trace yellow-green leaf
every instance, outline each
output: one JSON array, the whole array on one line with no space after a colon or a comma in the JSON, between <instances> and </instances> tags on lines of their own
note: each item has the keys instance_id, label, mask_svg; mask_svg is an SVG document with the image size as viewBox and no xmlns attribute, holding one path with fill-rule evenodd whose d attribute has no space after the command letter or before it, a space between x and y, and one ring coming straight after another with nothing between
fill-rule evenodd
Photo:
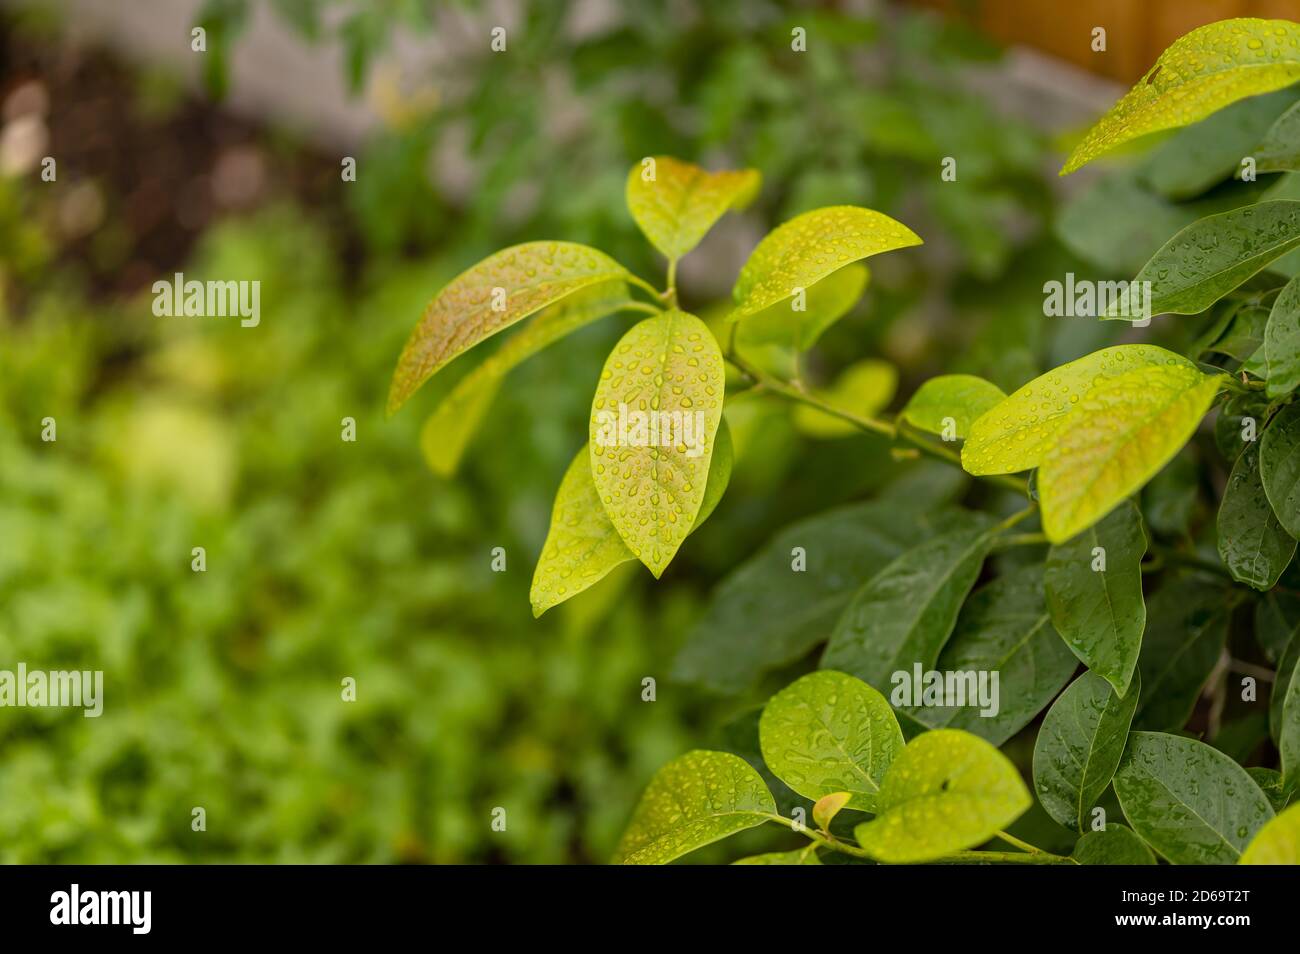
<instances>
[{"instance_id":1,"label":"yellow-green leaf","mask_svg":"<svg viewBox=\"0 0 1300 954\"><path fill-rule=\"evenodd\" d=\"M963 439L968 436L973 422L1006 398L1005 393L994 384L976 376L964 374L953 374L935 377L924 382L911 398L901 413L902 417L914 426L931 433Z\"/></svg>"},{"instance_id":2,"label":"yellow-green leaf","mask_svg":"<svg viewBox=\"0 0 1300 954\"><path fill-rule=\"evenodd\" d=\"M1284 20L1246 18L1221 21L1197 28L1176 41L1164 51L1144 77L1078 143L1060 172L1064 175L1124 143L1146 134L1192 124L1238 100L1279 89L1300 79L1300 25Z\"/></svg>"},{"instance_id":3,"label":"yellow-green leaf","mask_svg":"<svg viewBox=\"0 0 1300 954\"><path fill-rule=\"evenodd\" d=\"M670 260L676 260L692 250L721 216L731 209L745 207L758 192L762 176L755 170L709 172L694 164L666 156L645 158L629 171L626 188L626 202L636 223L652 244Z\"/></svg>"},{"instance_id":4,"label":"yellow-green leaf","mask_svg":"<svg viewBox=\"0 0 1300 954\"><path fill-rule=\"evenodd\" d=\"M429 304L400 355L388 396L388 413L394 413L426 380L457 356L492 335L535 312L586 287L629 276L625 268L605 254L587 246L567 242L541 241L516 245L496 253L454 278Z\"/></svg>"},{"instance_id":5,"label":"yellow-green leaf","mask_svg":"<svg viewBox=\"0 0 1300 954\"><path fill-rule=\"evenodd\" d=\"M1032 805L1032 798L1016 767L991 744L963 730L941 729L922 733L911 741L890 767L878 797L877 817L856 827L855 834L860 845L876 860L888 863L916 863L934 860L950 853L977 846L1011 824Z\"/></svg>"},{"instance_id":6,"label":"yellow-green leaf","mask_svg":"<svg viewBox=\"0 0 1300 954\"><path fill-rule=\"evenodd\" d=\"M630 303L625 282L616 280L579 291L541 312L492 355L459 381L424 423L421 434L421 447L429 467L440 476L449 477L455 473L466 447L493 401L505 376L510 370L556 341L594 321L612 314Z\"/></svg>"},{"instance_id":7,"label":"yellow-green leaf","mask_svg":"<svg viewBox=\"0 0 1300 954\"><path fill-rule=\"evenodd\" d=\"M1140 368L1103 381L1087 393L1046 450L1037 476L1044 532L1052 543L1062 543L1095 523L1154 476L1188 441L1213 401L1223 379L1180 364L1160 364Z\"/></svg>"},{"instance_id":8,"label":"yellow-green leaf","mask_svg":"<svg viewBox=\"0 0 1300 954\"><path fill-rule=\"evenodd\" d=\"M815 284L849 263L886 251L921 244L921 239L907 227L882 213L854 206L832 206L804 213L776 228L759 243L742 269L732 294L736 305L729 318L734 320L755 314L797 294L799 289L811 289Z\"/></svg>"},{"instance_id":9,"label":"yellow-green leaf","mask_svg":"<svg viewBox=\"0 0 1300 954\"><path fill-rule=\"evenodd\" d=\"M723 403L724 375L722 354L711 332L698 318L679 310L643 320L627 332L608 357L593 399L590 427L591 467L595 486L609 518L630 550L657 576L661 575L696 522L703 498Z\"/></svg>"},{"instance_id":10,"label":"yellow-green leaf","mask_svg":"<svg viewBox=\"0 0 1300 954\"><path fill-rule=\"evenodd\" d=\"M1196 368L1191 361L1165 349L1149 345L1133 344L1106 348L1061 366L1033 380L976 419L971 425L968 438L962 449L962 465L970 474L983 475L1019 472L1039 466L1044 453L1054 438L1063 418L1074 411L1085 394L1101 381L1143 366L1166 365Z\"/></svg>"},{"instance_id":11,"label":"yellow-green leaf","mask_svg":"<svg viewBox=\"0 0 1300 954\"><path fill-rule=\"evenodd\" d=\"M774 799L757 771L737 755L697 749L669 762L655 774L638 804L613 858L616 864L664 864L705 845L763 823L776 809Z\"/></svg>"},{"instance_id":12,"label":"yellow-green leaf","mask_svg":"<svg viewBox=\"0 0 1300 954\"><path fill-rule=\"evenodd\" d=\"M593 480L589 449L585 445L568 468L556 494L550 526L532 581L530 595L534 616L539 617L548 609L577 595L601 580L616 567L635 558L615 529L604 509ZM733 468L733 446L725 418L719 429L708 475L705 494L695 526L701 525L713 511L726 489Z\"/></svg>"},{"instance_id":13,"label":"yellow-green leaf","mask_svg":"<svg viewBox=\"0 0 1300 954\"><path fill-rule=\"evenodd\" d=\"M815 394L824 403L860 417L871 417L886 407L893 398L897 388L898 372L890 363L876 359L866 359L850 366L844 370L830 389ZM835 439L853 436L862 433L854 424L828 413L800 403L793 409L793 420L797 428L806 435L820 439Z\"/></svg>"},{"instance_id":14,"label":"yellow-green leaf","mask_svg":"<svg viewBox=\"0 0 1300 954\"><path fill-rule=\"evenodd\" d=\"M773 773L800 795L815 800L835 792L850 792L852 809L874 812L879 789L889 767L904 745L902 733L890 704L876 689L845 673L826 670L805 675L774 696L764 708L759 725L759 739L764 761Z\"/></svg>"},{"instance_id":15,"label":"yellow-green leaf","mask_svg":"<svg viewBox=\"0 0 1300 954\"><path fill-rule=\"evenodd\" d=\"M862 296L870 277L868 267L860 263L853 263L836 271L807 289L806 296L797 296L778 303L750 317L740 324L737 333L737 345L743 351L762 346L781 346L797 352L807 351L813 346L824 331L850 311Z\"/></svg>"},{"instance_id":16,"label":"yellow-green leaf","mask_svg":"<svg viewBox=\"0 0 1300 954\"><path fill-rule=\"evenodd\" d=\"M1300 865L1300 805L1296 803L1269 821L1260 829L1241 855L1238 863L1245 865Z\"/></svg>"}]
</instances>

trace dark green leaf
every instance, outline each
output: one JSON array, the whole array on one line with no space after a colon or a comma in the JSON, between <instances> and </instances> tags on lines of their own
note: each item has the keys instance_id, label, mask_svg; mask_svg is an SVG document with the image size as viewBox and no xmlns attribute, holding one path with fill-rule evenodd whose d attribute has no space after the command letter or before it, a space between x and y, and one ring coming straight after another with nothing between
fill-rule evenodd
<instances>
[{"instance_id":1,"label":"dark green leaf","mask_svg":"<svg viewBox=\"0 0 1300 954\"><path fill-rule=\"evenodd\" d=\"M1296 551L1297 542L1279 522L1266 495L1260 472L1260 442L1253 442L1238 456L1228 480L1220 506L1217 523L1219 554L1234 579L1260 590L1270 590L1291 561Z\"/></svg>"},{"instance_id":2,"label":"dark green leaf","mask_svg":"<svg viewBox=\"0 0 1300 954\"><path fill-rule=\"evenodd\" d=\"M1036 741L1033 758L1033 780L1041 805L1057 822L1075 831L1086 830L1089 813L1110 782L1123 753L1129 729L1142 690L1137 682L1122 700L1105 679L1091 672L1084 674L1067 688L1047 712Z\"/></svg>"},{"instance_id":3,"label":"dark green leaf","mask_svg":"<svg viewBox=\"0 0 1300 954\"><path fill-rule=\"evenodd\" d=\"M1112 823L1102 830L1088 832L1079 839L1071 855L1078 865L1156 865L1156 859L1150 848L1131 829L1117 823Z\"/></svg>"},{"instance_id":4,"label":"dark green leaf","mask_svg":"<svg viewBox=\"0 0 1300 954\"><path fill-rule=\"evenodd\" d=\"M1162 856L1176 864L1234 864L1256 832L1275 815L1267 798L1243 768L1222 753L1196 740L1155 732L1133 732L1113 781L1123 812L1135 831Z\"/></svg>"},{"instance_id":5,"label":"dark green leaf","mask_svg":"<svg viewBox=\"0 0 1300 954\"><path fill-rule=\"evenodd\" d=\"M997 677L994 712L982 710L972 684L969 688L965 706L919 706L909 710L914 717L932 728L963 728L999 747L1027 724L1058 694L1078 665L1053 628L1044 603L1039 568L1030 566L998 579L974 592L962 608L952 637L940 655L936 668L940 673L969 673L973 680L986 673Z\"/></svg>"},{"instance_id":6,"label":"dark green leaf","mask_svg":"<svg viewBox=\"0 0 1300 954\"><path fill-rule=\"evenodd\" d=\"M1288 394L1300 387L1300 278L1293 278L1283 289L1273 303L1264 333L1264 346L1268 395L1273 398Z\"/></svg>"},{"instance_id":7,"label":"dark green leaf","mask_svg":"<svg viewBox=\"0 0 1300 954\"><path fill-rule=\"evenodd\" d=\"M1300 201L1277 200L1264 202L1204 218L1184 228L1160 248L1136 275L1134 283L1151 282L1150 313L1196 314L1204 310L1279 257L1300 245ZM1129 298L1125 296L1109 310L1107 317L1125 317Z\"/></svg>"},{"instance_id":8,"label":"dark green leaf","mask_svg":"<svg viewBox=\"0 0 1300 954\"><path fill-rule=\"evenodd\" d=\"M1186 722L1205 683L1216 663L1225 645L1230 606L1227 592L1197 580L1181 579L1166 585L1154 595L1149 611L1149 624L1144 639L1138 666L1144 689L1133 723L1136 727L1146 729L1178 729Z\"/></svg>"},{"instance_id":9,"label":"dark green leaf","mask_svg":"<svg viewBox=\"0 0 1300 954\"><path fill-rule=\"evenodd\" d=\"M1090 669L1107 679L1121 696L1126 693L1139 656L1146 620L1146 611L1142 593L1141 562L1148 545L1140 514L1132 502L1125 502L1098 523L1064 543L1050 548L1044 574L1044 585L1053 624L1076 656Z\"/></svg>"},{"instance_id":10,"label":"dark green leaf","mask_svg":"<svg viewBox=\"0 0 1300 954\"><path fill-rule=\"evenodd\" d=\"M995 536L989 529L980 527L945 534L914 547L885 567L855 594L834 628L820 667L849 673L887 693L895 672L911 673L916 662L925 670L933 669L940 653L952 631L959 610L976 579Z\"/></svg>"},{"instance_id":11,"label":"dark green leaf","mask_svg":"<svg viewBox=\"0 0 1300 954\"><path fill-rule=\"evenodd\" d=\"M839 508L794 524L777 535L753 557L731 572L717 587L702 618L692 627L674 664L676 678L727 693L739 692L755 684L765 672L798 659L825 640L852 595L881 568L914 543L931 537L938 528L971 518L947 506L926 513L902 500L875 501ZM802 552L807 568L795 570L796 548Z\"/></svg>"},{"instance_id":12,"label":"dark green leaf","mask_svg":"<svg viewBox=\"0 0 1300 954\"><path fill-rule=\"evenodd\" d=\"M1291 536L1300 538L1300 401L1282 409L1269 423L1263 435L1260 452L1260 467L1264 488L1279 521Z\"/></svg>"}]
</instances>

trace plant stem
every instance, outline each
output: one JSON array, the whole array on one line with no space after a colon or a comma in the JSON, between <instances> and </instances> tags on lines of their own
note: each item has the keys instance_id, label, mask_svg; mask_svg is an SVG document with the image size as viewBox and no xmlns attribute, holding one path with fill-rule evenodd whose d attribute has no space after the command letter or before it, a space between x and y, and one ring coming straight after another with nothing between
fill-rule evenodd
<instances>
[{"instance_id":1,"label":"plant stem","mask_svg":"<svg viewBox=\"0 0 1300 954\"><path fill-rule=\"evenodd\" d=\"M664 293L662 293L652 285L638 276L634 274L629 273L626 280L648 292L657 301L662 300Z\"/></svg>"},{"instance_id":2,"label":"plant stem","mask_svg":"<svg viewBox=\"0 0 1300 954\"><path fill-rule=\"evenodd\" d=\"M1049 542L1044 533L1029 533L1011 534L1000 537L995 545L995 549L1008 549L1020 546L1045 545Z\"/></svg>"},{"instance_id":3,"label":"plant stem","mask_svg":"<svg viewBox=\"0 0 1300 954\"><path fill-rule=\"evenodd\" d=\"M890 438L902 438L922 453L956 466L961 467L960 456L953 451L912 433L905 428L887 421L861 416L833 406L761 370L736 353L734 346L735 327L733 323L728 335L726 359L742 373L755 382L756 386L789 400L806 405L851 424L861 430ZM1008 475L989 475L982 478L1021 494L1027 494L1027 482Z\"/></svg>"},{"instance_id":4,"label":"plant stem","mask_svg":"<svg viewBox=\"0 0 1300 954\"><path fill-rule=\"evenodd\" d=\"M1187 553L1172 548L1159 545L1153 545L1150 552L1165 564L1175 564L1213 574L1231 580L1231 574L1223 565L1191 553Z\"/></svg>"},{"instance_id":5,"label":"plant stem","mask_svg":"<svg viewBox=\"0 0 1300 954\"><path fill-rule=\"evenodd\" d=\"M1043 850L1016 837L1004 831L1000 831L995 835L1001 840L1030 854L1046 854Z\"/></svg>"},{"instance_id":6,"label":"plant stem","mask_svg":"<svg viewBox=\"0 0 1300 954\"><path fill-rule=\"evenodd\" d=\"M1019 864L1065 864L1074 863L1072 859L1047 852L1000 832L997 836L1024 848L1025 852L958 851L932 860L926 864L1004 863ZM871 855L861 848L801 825L797 826L794 821L777 814L765 814L765 818L806 836L820 847L855 857L871 860Z\"/></svg>"},{"instance_id":7,"label":"plant stem","mask_svg":"<svg viewBox=\"0 0 1300 954\"><path fill-rule=\"evenodd\" d=\"M990 864L994 863L1044 865L1078 864L1072 858L1039 851L1032 853L984 851L959 851L927 863L928 864Z\"/></svg>"},{"instance_id":8,"label":"plant stem","mask_svg":"<svg viewBox=\"0 0 1300 954\"><path fill-rule=\"evenodd\" d=\"M620 306L620 310L635 311L644 312L653 315L657 315L662 313L663 309L649 303L632 300L629 301Z\"/></svg>"},{"instance_id":9,"label":"plant stem","mask_svg":"<svg viewBox=\"0 0 1300 954\"><path fill-rule=\"evenodd\" d=\"M994 531L999 534L1004 531L1013 527L1036 511L1037 507L1037 502L1031 502L1029 506L1009 516L995 527Z\"/></svg>"},{"instance_id":10,"label":"plant stem","mask_svg":"<svg viewBox=\"0 0 1300 954\"><path fill-rule=\"evenodd\" d=\"M667 283L667 287L665 295L666 299L674 306L676 306L677 298L677 287L676 276L678 260L675 258L670 258L668 262L666 279Z\"/></svg>"}]
</instances>

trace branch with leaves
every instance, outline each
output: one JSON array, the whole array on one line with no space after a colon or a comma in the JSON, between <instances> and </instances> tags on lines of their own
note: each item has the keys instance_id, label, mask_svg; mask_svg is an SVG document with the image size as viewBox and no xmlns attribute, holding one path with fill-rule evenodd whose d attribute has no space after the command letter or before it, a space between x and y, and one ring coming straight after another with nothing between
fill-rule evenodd
<instances>
[{"instance_id":1,"label":"branch with leaves","mask_svg":"<svg viewBox=\"0 0 1300 954\"><path fill-rule=\"evenodd\" d=\"M798 679L767 703L758 727L763 764L811 807L815 826L781 814L756 768L733 753L694 751L665 766L650 783L617 854L626 863L665 862L746 828L776 822L806 836L810 845L746 862L811 864L827 851L883 863L1173 863L1300 862L1300 727L1300 586L1289 573L1300 532L1300 266L1285 257L1300 246L1300 197L1300 135L1300 102L1269 100L1272 119L1242 168L1287 172L1259 199L1193 221L1155 252L1100 318L1127 316L1144 288L1151 314L1194 315L1202 330L1180 350L1149 343L1111 345L1050 370L1009 393L973 374L949 374L927 380L892 418L880 415L892 396L875 365L854 366L829 390L810 389L798 369L823 332L852 309L870 283L864 258L921 244L913 230L876 211L847 205L815 209L778 226L757 245L737 277L730 309L711 324L678 308L677 265L725 213L749 203L761 184L756 170L712 172L667 156L648 157L629 171L626 193L633 220L668 263L662 291L593 247L539 241L503 250L454 279L430 304L399 359L388 403L394 412L432 375L477 343L531 316L531 322L456 387L430 417L422 442L433 469L450 475L507 371L565 334L619 311L644 315L614 346L596 383L588 440L562 479L531 593L535 616L583 592L620 564L637 559L658 578L725 493L735 459L724 409L729 394L769 394L785 400L814 437L868 432L1031 500L1006 520L916 490L834 511L790 528L723 582L678 660L678 677L734 694L822 646L819 671ZM1300 80L1300 26L1286 21L1236 20L1204 27L1179 40L1074 149L1065 173L1130 140L1204 119ZM1271 674L1266 735L1277 748L1277 766L1242 766L1240 758L1182 733L1206 684L1223 701L1230 619L1249 604L1259 652L1276 670L1239 660L1235 671ZM1217 511L1218 563L1196 548L1154 541L1142 498L1218 408L1214 437L1230 469ZM1000 673L1005 703L994 711L885 695L913 670ZM1069 857L1038 849L1007 832L1034 800L1076 841ZM999 747L1040 717L1029 789ZM679 421L666 438L625 433L629 414ZM1015 547L1042 557L1004 566L976 590L992 555ZM1193 189L1186 168L1155 165L1151 180ZM1235 166L1199 174L1204 188L1230 175ZM974 850L998 838L1016 851ZM1130 824L1106 821L1107 803Z\"/></svg>"}]
</instances>

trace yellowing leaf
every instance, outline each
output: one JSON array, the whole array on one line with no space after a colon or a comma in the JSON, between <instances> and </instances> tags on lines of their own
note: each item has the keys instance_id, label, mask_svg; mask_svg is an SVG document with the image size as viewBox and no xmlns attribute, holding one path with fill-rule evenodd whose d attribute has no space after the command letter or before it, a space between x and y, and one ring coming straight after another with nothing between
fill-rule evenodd
<instances>
[{"instance_id":1,"label":"yellowing leaf","mask_svg":"<svg viewBox=\"0 0 1300 954\"><path fill-rule=\"evenodd\" d=\"M615 280L577 292L540 313L492 355L459 381L429 417L422 428L420 443L427 463L435 473L448 478L455 473L467 445L490 406L506 374L516 366L561 338L594 321L612 314L631 302L624 281Z\"/></svg>"},{"instance_id":2,"label":"yellowing leaf","mask_svg":"<svg viewBox=\"0 0 1300 954\"><path fill-rule=\"evenodd\" d=\"M1300 805L1296 803L1269 821L1259 830L1243 852L1238 863L1244 865L1300 865Z\"/></svg>"},{"instance_id":3,"label":"yellowing leaf","mask_svg":"<svg viewBox=\"0 0 1300 954\"><path fill-rule=\"evenodd\" d=\"M877 816L854 830L859 843L874 859L888 863L917 863L933 860L953 852L977 846L1013 822L1031 806L1032 799L1016 767L991 744L963 730L941 729L923 733L912 740L891 765L879 794Z\"/></svg>"},{"instance_id":4,"label":"yellowing leaf","mask_svg":"<svg viewBox=\"0 0 1300 954\"><path fill-rule=\"evenodd\" d=\"M1300 78L1300 25L1289 21L1245 18L1216 22L1193 30L1167 48L1143 78L1088 133L1068 157L1061 174L1068 174L1095 158L1141 135L1191 124L1238 100L1286 87Z\"/></svg>"},{"instance_id":5,"label":"yellowing leaf","mask_svg":"<svg viewBox=\"0 0 1300 954\"><path fill-rule=\"evenodd\" d=\"M643 795L615 853L615 864L665 864L698 848L764 822L776 809L774 799L756 770L737 755L696 749L668 763L655 774Z\"/></svg>"},{"instance_id":6,"label":"yellowing leaf","mask_svg":"<svg viewBox=\"0 0 1300 954\"><path fill-rule=\"evenodd\" d=\"M866 359L850 366L844 370L831 388L816 395L825 403L860 417L872 417L887 406L897 390L898 372L890 363L876 359ZM822 439L833 439L853 436L862 432L855 425L838 417L800 403L793 409L793 421L800 431L811 437Z\"/></svg>"},{"instance_id":7,"label":"yellowing leaf","mask_svg":"<svg viewBox=\"0 0 1300 954\"><path fill-rule=\"evenodd\" d=\"M625 268L598 250L576 243L544 241L513 246L496 253L456 277L430 302L402 352L389 390L388 414L395 412L425 381L458 355L517 321L585 287L629 276Z\"/></svg>"},{"instance_id":8,"label":"yellowing leaf","mask_svg":"<svg viewBox=\"0 0 1300 954\"><path fill-rule=\"evenodd\" d=\"M1103 381L1085 396L1074 413L1058 428L1054 442L1046 450L1037 476L1044 531L1052 543L1062 543L1095 523L1154 476L1191 437L1216 395L1222 379L1179 363L1146 366Z\"/></svg>"},{"instance_id":9,"label":"yellowing leaf","mask_svg":"<svg viewBox=\"0 0 1300 954\"><path fill-rule=\"evenodd\" d=\"M1054 438L1063 417L1075 410L1083 396L1102 380L1148 365L1173 365L1194 369L1195 365L1184 357L1156 346L1135 344L1106 348L1059 367L1031 381L975 420L962 451L962 465L970 474L983 475L1019 472L1039 466L1043 454Z\"/></svg>"},{"instance_id":10,"label":"yellowing leaf","mask_svg":"<svg viewBox=\"0 0 1300 954\"><path fill-rule=\"evenodd\" d=\"M849 263L889 250L921 244L921 239L905 226L882 213L854 206L834 206L814 210L800 215L776 228L759 243L740 272L733 294L736 306L730 316L732 321L759 312L795 295L801 288L806 290Z\"/></svg>"},{"instance_id":11,"label":"yellowing leaf","mask_svg":"<svg viewBox=\"0 0 1300 954\"><path fill-rule=\"evenodd\" d=\"M724 373L721 351L711 332L696 316L675 310L639 322L619 341L605 363L593 402L590 427L590 450L593 479L604 508L629 549L659 577L697 521L723 405Z\"/></svg>"},{"instance_id":12,"label":"yellowing leaf","mask_svg":"<svg viewBox=\"0 0 1300 954\"><path fill-rule=\"evenodd\" d=\"M579 594L602 579L618 565L636 559L615 529L602 505L593 480L589 449L585 446L574 459L561 482L554 504L550 527L533 578L530 595L534 616L538 617L552 607ZM726 489L733 468L733 448L729 429L724 419L719 429L716 446L711 460L705 495L695 526L702 524L713 511Z\"/></svg>"},{"instance_id":13,"label":"yellowing leaf","mask_svg":"<svg viewBox=\"0 0 1300 954\"><path fill-rule=\"evenodd\" d=\"M777 345L799 352L807 351L813 346L824 331L850 311L862 296L870 277L867 266L856 262L837 270L808 289L804 299L791 298L776 304L750 317L738 326L737 345L746 353L755 346Z\"/></svg>"},{"instance_id":14,"label":"yellowing leaf","mask_svg":"<svg viewBox=\"0 0 1300 954\"><path fill-rule=\"evenodd\" d=\"M827 830L835 817L849 802L852 798L852 793L842 791L828 794L820 798L814 803L813 810L814 821L822 830Z\"/></svg>"},{"instance_id":15,"label":"yellowing leaf","mask_svg":"<svg viewBox=\"0 0 1300 954\"><path fill-rule=\"evenodd\" d=\"M744 207L754 198L761 184L761 174L755 170L709 172L694 164L666 156L646 158L630 170L626 187L626 202L637 225L656 248L671 260L676 260L692 250L721 216L731 209Z\"/></svg>"},{"instance_id":16,"label":"yellowing leaf","mask_svg":"<svg viewBox=\"0 0 1300 954\"><path fill-rule=\"evenodd\" d=\"M972 423L1007 397L996 385L976 376L963 374L953 374L936 377L924 382L901 412L901 416L916 427L934 434L945 434L947 422L950 418L952 437L964 438L969 434Z\"/></svg>"}]
</instances>

